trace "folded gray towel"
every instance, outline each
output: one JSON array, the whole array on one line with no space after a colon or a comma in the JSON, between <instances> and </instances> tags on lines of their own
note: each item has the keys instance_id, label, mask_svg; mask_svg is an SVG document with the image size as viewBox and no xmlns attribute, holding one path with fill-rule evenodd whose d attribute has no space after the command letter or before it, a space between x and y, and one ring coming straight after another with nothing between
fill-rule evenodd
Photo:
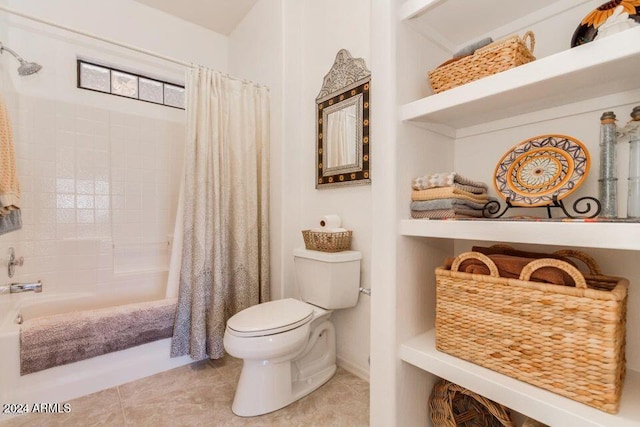
<instances>
[{"instance_id":1,"label":"folded gray towel","mask_svg":"<svg viewBox=\"0 0 640 427\"><path fill-rule=\"evenodd\" d=\"M453 54L453 59L458 58L473 54L476 50L488 45L492 43L493 39L488 37L479 41L466 46L457 52Z\"/></svg>"},{"instance_id":2,"label":"folded gray towel","mask_svg":"<svg viewBox=\"0 0 640 427\"><path fill-rule=\"evenodd\" d=\"M0 216L0 235L8 233L14 231L16 231L22 228L22 224L21 211L18 209L9 212L8 214Z\"/></svg>"},{"instance_id":3,"label":"folded gray towel","mask_svg":"<svg viewBox=\"0 0 640 427\"><path fill-rule=\"evenodd\" d=\"M423 211L434 210L453 209L460 208L478 210L481 212L486 203L479 203L464 199L457 199L450 198L446 199L442 199L422 201L415 201L411 202L411 211ZM490 197L489 200L490 200L495 199Z\"/></svg>"}]
</instances>

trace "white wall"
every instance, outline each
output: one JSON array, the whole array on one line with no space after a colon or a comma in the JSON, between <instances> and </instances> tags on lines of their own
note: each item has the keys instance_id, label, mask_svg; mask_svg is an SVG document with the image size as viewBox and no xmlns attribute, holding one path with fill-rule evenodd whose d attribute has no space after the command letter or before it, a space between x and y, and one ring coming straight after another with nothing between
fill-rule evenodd
<instances>
[{"instance_id":1,"label":"white wall","mask_svg":"<svg viewBox=\"0 0 640 427\"><path fill-rule=\"evenodd\" d=\"M302 187L298 200L293 201L301 208L301 220L297 227L292 223L285 232L298 237L295 245L303 245L300 230L316 226L320 217L328 213L336 213L342 217L344 227L353 231L352 249L363 252L361 286L370 288L372 219L371 210L371 186L360 186L315 190L316 169L315 118L315 100L322 85L323 78L332 66L338 51L343 48L349 50L353 57L363 58L370 67L371 56L370 41L370 0L353 0L348 2L333 0L319 2L309 0L304 2L301 21L303 31L302 72L303 82L300 108L290 112L299 122L301 136L299 140L286 141L287 145L292 144L300 145L300 155L297 159L300 168L290 179L300 181ZM337 329L338 357L343 365L365 374L369 372L370 320L370 297L361 295L357 307L336 311L332 316ZM371 180L384 179L383 171L371 170ZM297 290L288 288L289 295L297 295ZM384 142L372 140L373 145ZM371 108L376 108L374 99ZM375 75L371 83L375 86Z\"/></svg>"},{"instance_id":2,"label":"white wall","mask_svg":"<svg viewBox=\"0 0 640 427\"><path fill-rule=\"evenodd\" d=\"M289 260L290 256L283 256L283 236L282 232L283 210L283 180L285 176L283 164L284 158L282 101L284 88L284 54L283 37L284 33L283 0L266 0L256 4L229 37L229 73L235 76L251 80L270 87L271 110L270 161L270 219L271 293L272 299L281 299L283 294L282 280L283 262Z\"/></svg>"},{"instance_id":3,"label":"white wall","mask_svg":"<svg viewBox=\"0 0 640 427\"><path fill-rule=\"evenodd\" d=\"M59 0L51 1L29 0L4 0L4 4L17 10L63 25L95 34L186 61L208 66L225 72L227 68L228 41L227 37L148 6L132 0L111 0L107 2L96 0ZM139 60L146 57L135 54Z\"/></svg>"},{"instance_id":4,"label":"white wall","mask_svg":"<svg viewBox=\"0 0 640 427\"><path fill-rule=\"evenodd\" d=\"M7 54L0 56L2 90L11 111L22 192L24 226L21 231L0 236L0 255L13 245L26 262L12 281L42 280L46 291L88 290L95 286L111 287L141 282L139 271L155 271L141 281L152 285L150 292L158 296L163 295L169 251L168 243L173 229L184 141L184 111L76 88L76 57L82 57L170 81L184 82L184 67L0 12L2 41L28 59L44 65L38 74L20 78L16 72L17 62ZM112 2L68 0L49 2L26 0L3 2L12 8L35 16L187 61L204 64L223 71L227 70L228 41L226 37L129 0L117 0ZM9 282L3 268L0 272L0 283Z\"/></svg>"},{"instance_id":5,"label":"white wall","mask_svg":"<svg viewBox=\"0 0 640 427\"><path fill-rule=\"evenodd\" d=\"M274 298L300 296L295 283L292 250L303 245L301 230L314 227L322 215L332 213L340 214L346 228L353 230L352 248L363 253L361 286L370 286L371 238L371 186L361 186L315 190L315 99L321 87L324 75L330 70L338 50L345 48L354 56L370 61L370 5L368 0L340 1L261 0L230 37L230 73L271 85L273 113L271 162L272 168L272 290ZM369 338L369 297L362 295L356 308L336 311L332 316L337 330L339 364L364 376L368 376ZM372 179L383 179L382 175L372 171Z\"/></svg>"}]
</instances>

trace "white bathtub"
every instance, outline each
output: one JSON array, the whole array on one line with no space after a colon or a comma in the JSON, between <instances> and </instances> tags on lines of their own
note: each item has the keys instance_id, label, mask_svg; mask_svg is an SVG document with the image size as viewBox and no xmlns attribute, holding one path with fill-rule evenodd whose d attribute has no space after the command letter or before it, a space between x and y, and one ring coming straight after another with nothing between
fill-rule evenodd
<instances>
[{"instance_id":1,"label":"white bathtub","mask_svg":"<svg viewBox=\"0 0 640 427\"><path fill-rule=\"evenodd\" d=\"M103 291L53 294L48 294L44 283L42 293L25 293L0 296L0 359L1 363L0 376L0 403L53 403L62 402L190 363L192 359L188 356L170 358L170 339L165 339L124 350L48 369L20 377L19 335L20 325L15 322L19 314L25 320L38 317L75 311L100 308L160 299L164 297L157 291L138 286L132 291L129 281L126 289L115 289L111 286ZM0 415L0 421L8 417Z\"/></svg>"}]
</instances>

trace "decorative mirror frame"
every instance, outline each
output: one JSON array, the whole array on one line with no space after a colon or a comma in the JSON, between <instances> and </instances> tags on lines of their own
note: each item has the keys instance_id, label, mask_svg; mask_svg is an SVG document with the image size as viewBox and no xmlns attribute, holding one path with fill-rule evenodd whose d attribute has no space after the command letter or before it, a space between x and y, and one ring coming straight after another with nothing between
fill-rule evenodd
<instances>
[{"instance_id":1,"label":"decorative mirror frame","mask_svg":"<svg viewBox=\"0 0 640 427\"><path fill-rule=\"evenodd\" d=\"M316 156L316 189L350 185L362 185L371 183L370 172L370 125L369 121L370 87L371 73L367 68L363 58L353 58L346 49L341 49L336 56L333 66L324 78L322 87L316 99L316 139L317 143ZM323 125L327 123L328 114L356 104L356 125L357 129L356 140L356 163L327 168L327 153L324 146Z\"/></svg>"}]
</instances>

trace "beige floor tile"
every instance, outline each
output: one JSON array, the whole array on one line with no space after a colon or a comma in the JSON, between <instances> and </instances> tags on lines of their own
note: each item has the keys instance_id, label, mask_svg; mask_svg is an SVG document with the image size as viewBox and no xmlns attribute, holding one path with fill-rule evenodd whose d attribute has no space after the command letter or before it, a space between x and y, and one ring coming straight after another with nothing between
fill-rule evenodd
<instances>
[{"instance_id":1,"label":"beige floor tile","mask_svg":"<svg viewBox=\"0 0 640 427\"><path fill-rule=\"evenodd\" d=\"M105 390L70 401L71 408L71 412L64 414L37 414L35 413L11 419L0 424L3 427L30 427L34 426L59 427L89 427L91 426L120 427L124 425L124 419L116 387Z\"/></svg>"},{"instance_id":2,"label":"beige floor tile","mask_svg":"<svg viewBox=\"0 0 640 427\"><path fill-rule=\"evenodd\" d=\"M294 425L333 426L369 426L369 406L368 395L359 395L350 387L335 381L329 381L328 383L296 403L295 414L292 418Z\"/></svg>"},{"instance_id":3,"label":"beige floor tile","mask_svg":"<svg viewBox=\"0 0 640 427\"><path fill-rule=\"evenodd\" d=\"M126 424L133 426L188 426L211 425L211 416L216 412L218 407L230 405L234 392L234 388L225 382L215 368L206 361L182 367L123 385L119 387Z\"/></svg>"},{"instance_id":4,"label":"beige floor tile","mask_svg":"<svg viewBox=\"0 0 640 427\"><path fill-rule=\"evenodd\" d=\"M329 382L306 397L280 410L258 417L245 418L234 415L230 409L242 364L242 360L226 357L220 360L200 362L161 373L72 401L72 414L37 417L33 415L13 419L0 427L45 426L62 426L67 427L101 425L109 426L160 427L199 426L228 427L242 426L261 427L350 427L367 426L369 422L369 387L368 383L340 368Z\"/></svg>"},{"instance_id":5,"label":"beige floor tile","mask_svg":"<svg viewBox=\"0 0 640 427\"><path fill-rule=\"evenodd\" d=\"M213 360L209 363L217 370L226 382L234 387L237 385L242 367L243 362L242 359L237 359L230 356L225 356L223 359Z\"/></svg>"}]
</instances>

